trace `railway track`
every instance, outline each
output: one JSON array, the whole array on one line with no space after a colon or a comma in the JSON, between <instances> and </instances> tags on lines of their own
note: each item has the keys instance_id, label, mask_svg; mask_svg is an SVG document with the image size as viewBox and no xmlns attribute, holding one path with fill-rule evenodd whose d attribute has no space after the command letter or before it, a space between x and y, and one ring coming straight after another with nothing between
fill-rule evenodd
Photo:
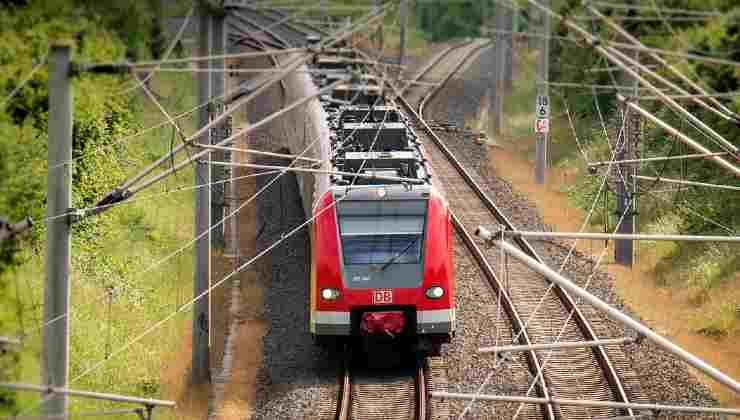
<instances>
[{"instance_id":1,"label":"railway track","mask_svg":"<svg viewBox=\"0 0 740 420\"><path fill-rule=\"evenodd\" d=\"M452 208L466 209L453 217L454 226L500 300L516 333L514 339L520 344L551 342L557 338L564 341L581 341L597 339L592 327L566 292L555 287L552 294L546 294L552 284L517 262L508 262L506 285L497 276L492 268L501 263L498 253L480 249L469 233L474 227L500 224L509 230L515 227L480 187L483 183L476 174L467 171L423 119L424 105L433 98L464 64L489 42L481 40L470 40L451 46L440 53L414 77L404 90L407 98L399 97L399 102L407 111L427 149L436 176L444 186ZM354 370L347 366L341 376L336 418L340 420L388 418L409 419L427 419L424 367L421 362L415 369L387 372ZM534 380L532 390L539 397L583 398L599 400L628 402L628 398L614 367L603 348L571 349L547 355L543 352L529 351L525 356L527 365ZM544 404L537 410L525 409L522 417L536 417L549 419L609 417L634 414L629 410L622 412L607 408L589 409ZM258 29L281 18L259 15L258 19L243 17L242 21ZM271 29L265 32L277 44L294 45L284 36ZM516 244L533 257L542 260L528 243L520 239ZM292 40L305 37L306 33L293 30ZM565 323L572 311L574 323ZM418 111L413 109L412 103L418 105Z\"/></svg>"},{"instance_id":2,"label":"railway track","mask_svg":"<svg viewBox=\"0 0 740 420\"><path fill-rule=\"evenodd\" d=\"M427 420L427 374L423 362L419 361L416 366L390 370L370 370L353 368L348 362L344 368L340 380L340 394L337 406L337 420L380 420L387 419L410 420Z\"/></svg>"},{"instance_id":3,"label":"railway track","mask_svg":"<svg viewBox=\"0 0 740 420\"><path fill-rule=\"evenodd\" d=\"M444 57L449 58L446 62L423 69L422 78L443 79L428 93L414 94L418 112L406 98L400 97L399 101L415 124L430 157L435 175L445 189L452 208L459 211L453 218L454 226L497 294L504 286L491 269L502 264L499 252L480 249L469 233L478 226L502 226L506 229L514 229L514 225L496 205L481 186L485 182L475 173L468 171L423 119L424 107L437 93L477 51L469 43L457 47L458 52L449 51L435 63L440 63ZM519 332L517 339L519 344L552 342L556 339L563 341L582 341L598 339L594 328L567 293L516 261L508 261L506 283L502 303L515 331ZM544 373L535 384L534 391L542 396L550 395L565 398L583 398L596 400L628 402L628 397L615 366L603 347L557 351L550 354L540 351L528 352L527 363L532 374L536 375L542 366L546 366ZM610 409L569 407L548 404L540 407L543 418L566 418L573 419L632 415L631 409L621 412ZM528 254L542 262L540 257L529 243L520 239L515 243ZM410 89L429 91L422 86Z\"/></svg>"}]
</instances>

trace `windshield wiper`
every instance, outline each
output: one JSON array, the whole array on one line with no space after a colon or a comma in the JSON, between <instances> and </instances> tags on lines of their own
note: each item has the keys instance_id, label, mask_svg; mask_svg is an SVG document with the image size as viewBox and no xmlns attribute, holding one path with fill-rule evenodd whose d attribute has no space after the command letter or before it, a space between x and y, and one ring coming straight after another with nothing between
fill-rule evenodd
<instances>
[{"instance_id":1,"label":"windshield wiper","mask_svg":"<svg viewBox=\"0 0 740 420\"><path fill-rule=\"evenodd\" d=\"M397 259L407 252L416 242L418 242L422 235L418 235L414 240L410 241L408 245L401 251L394 256L385 263L383 265L380 269L380 271L384 271L387 267L394 263Z\"/></svg>"}]
</instances>

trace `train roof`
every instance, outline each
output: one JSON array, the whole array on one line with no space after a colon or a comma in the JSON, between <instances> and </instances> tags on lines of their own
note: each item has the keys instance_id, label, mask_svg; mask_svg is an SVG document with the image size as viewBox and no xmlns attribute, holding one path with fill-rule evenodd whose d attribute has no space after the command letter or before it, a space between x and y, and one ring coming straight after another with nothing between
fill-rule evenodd
<instances>
[{"instance_id":1,"label":"train roof","mask_svg":"<svg viewBox=\"0 0 740 420\"><path fill-rule=\"evenodd\" d=\"M333 170L336 174L331 177L331 185L341 190L353 186L399 186L401 190L427 190L431 183L430 171L420 142L395 103L388 102L384 105L375 107L367 105L342 105L330 111L328 118L331 131L331 159Z\"/></svg>"}]
</instances>

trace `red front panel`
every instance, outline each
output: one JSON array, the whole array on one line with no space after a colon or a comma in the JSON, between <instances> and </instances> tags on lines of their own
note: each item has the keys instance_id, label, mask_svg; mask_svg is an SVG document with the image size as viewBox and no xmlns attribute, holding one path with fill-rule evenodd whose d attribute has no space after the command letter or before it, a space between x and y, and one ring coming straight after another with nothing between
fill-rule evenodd
<instances>
[{"instance_id":1,"label":"red front panel","mask_svg":"<svg viewBox=\"0 0 740 420\"><path fill-rule=\"evenodd\" d=\"M317 311L350 311L353 306L384 305L414 305L419 310L430 310L454 308L453 240L449 212L445 202L437 192L433 191L429 200L425 229L424 264L423 285L419 288L379 289L347 289L343 287L336 210L331 192L324 193L314 214L322 213L316 218L314 225L316 245L315 260L317 286L314 290ZM337 300L328 301L321 298L322 288L334 288L340 290L341 295ZM424 293L431 286L439 286L445 289L445 295L438 299L430 299Z\"/></svg>"}]
</instances>

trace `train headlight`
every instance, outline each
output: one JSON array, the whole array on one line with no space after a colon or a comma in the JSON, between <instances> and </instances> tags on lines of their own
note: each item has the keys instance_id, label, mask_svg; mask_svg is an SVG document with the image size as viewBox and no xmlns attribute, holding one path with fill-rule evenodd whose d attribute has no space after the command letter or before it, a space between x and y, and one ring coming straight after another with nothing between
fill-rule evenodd
<instances>
[{"instance_id":1,"label":"train headlight","mask_svg":"<svg viewBox=\"0 0 740 420\"><path fill-rule=\"evenodd\" d=\"M433 286L433 287L428 288L425 293L427 297L433 299L437 299L441 298L444 294L444 289L441 287L437 286Z\"/></svg>"},{"instance_id":2,"label":"train headlight","mask_svg":"<svg viewBox=\"0 0 740 420\"><path fill-rule=\"evenodd\" d=\"M326 288L321 290L321 295L324 300L336 300L340 295L340 294L339 290L331 288Z\"/></svg>"}]
</instances>

